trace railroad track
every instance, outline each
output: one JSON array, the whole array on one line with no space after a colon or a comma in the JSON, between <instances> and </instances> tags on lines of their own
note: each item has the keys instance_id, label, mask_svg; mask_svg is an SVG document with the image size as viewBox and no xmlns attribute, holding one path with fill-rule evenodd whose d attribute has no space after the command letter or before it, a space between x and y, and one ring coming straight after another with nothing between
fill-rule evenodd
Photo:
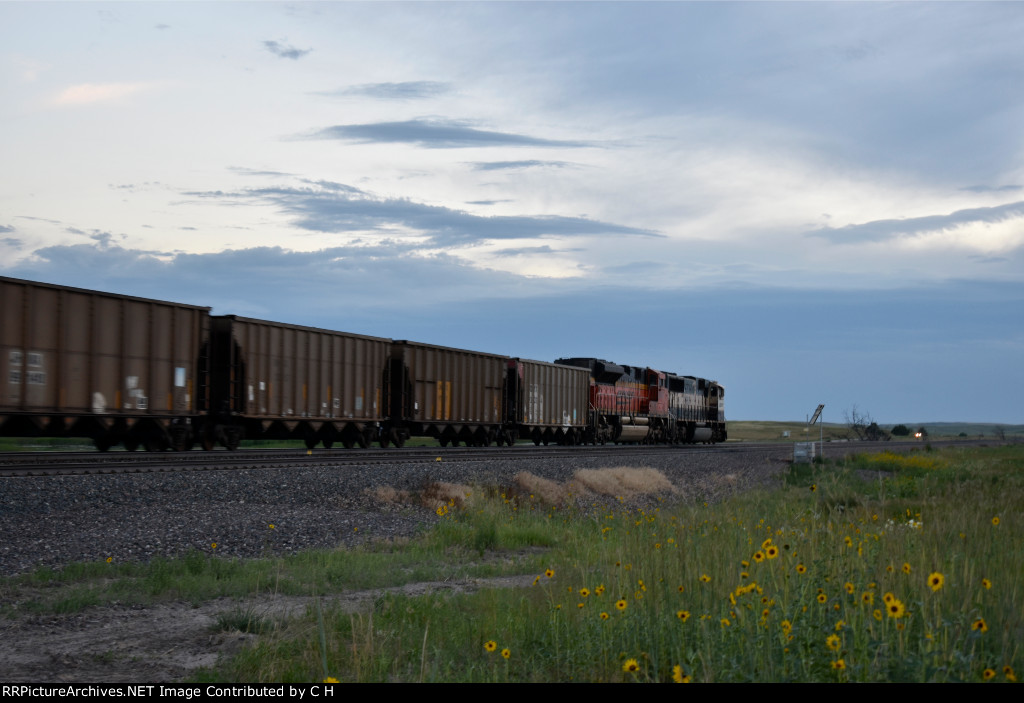
<instances>
[{"instance_id":1,"label":"railroad track","mask_svg":"<svg viewBox=\"0 0 1024 703\"><path fill-rule=\"evenodd\" d=\"M714 453L718 454L757 451L777 451L781 459L793 450L789 444L757 442L720 445L618 445L571 447L538 447L527 445L511 447L465 448L420 447L379 449L317 449L309 451L292 449L165 453L93 452L0 452L0 476L41 476L227 470L303 467L330 467L411 464L505 460L522 461L559 458L592 458L613 456L627 458ZM825 449L826 455L832 454L888 450L903 451L922 446L919 441L905 442L857 442L827 443ZM933 441L933 445L977 444L977 440Z\"/></svg>"},{"instance_id":2,"label":"railroad track","mask_svg":"<svg viewBox=\"0 0 1024 703\"><path fill-rule=\"evenodd\" d=\"M0 453L0 476L86 475L98 474L303 467L341 467L351 465L399 464L507 460L526 460L574 457L632 456L673 453L728 450L702 445L666 446L621 445L597 447L537 447L531 446L476 448L452 448L430 447L348 450L343 449L285 450L263 450L168 453L26 452Z\"/></svg>"}]
</instances>

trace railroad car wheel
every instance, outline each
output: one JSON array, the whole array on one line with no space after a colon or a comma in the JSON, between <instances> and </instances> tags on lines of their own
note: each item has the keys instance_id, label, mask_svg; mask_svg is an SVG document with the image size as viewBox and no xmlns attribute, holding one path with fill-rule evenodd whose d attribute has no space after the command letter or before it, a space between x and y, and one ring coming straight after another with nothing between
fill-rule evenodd
<instances>
[{"instance_id":1,"label":"railroad car wheel","mask_svg":"<svg viewBox=\"0 0 1024 703\"><path fill-rule=\"evenodd\" d=\"M323 443L324 448L328 449L332 448L334 444L334 440L332 439L325 439L324 438Z\"/></svg>"},{"instance_id":2,"label":"railroad car wheel","mask_svg":"<svg viewBox=\"0 0 1024 703\"><path fill-rule=\"evenodd\" d=\"M136 451L139 446L139 442L133 439L129 439L124 441L124 446L127 451L132 452Z\"/></svg>"},{"instance_id":3,"label":"railroad car wheel","mask_svg":"<svg viewBox=\"0 0 1024 703\"><path fill-rule=\"evenodd\" d=\"M306 437L304 443L307 449L312 450L318 444L318 440L315 438Z\"/></svg>"},{"instance_id":4,"label":"railroad car wheel","mask_svg":"<svg viewBox=\"0 0 1024 703\"><path fill-rule=\"evenodd\" d=\"M352 437L346 437L342 439L342 446L346 449L351 449L355 446L355 441Z\"/></svg>"},{"instance_id":5,"label":"railroad car wheel","mask_svg":"<svg viewBox=\"0 0 1024 703\"><path fill-rule=\"evenodd\" d=\"M201 442L201 445L204 451L210 451L214 450L216 445L216 441L212 438L208 437L204 437Z\"/></svg>"},{"instance_id":6,"label":"railroad car wheel","mask_svg":"<svg viewBox=\"0 0 1024 703\"><path fill-rule=\"evenodd\" d=\"M148 452L159 452L164 450L164 444L160 438L152 437L145 439L143 443L144 449Z\"/></svg>"},{"instance_id":7,"label":"railroad car wheel","mask_svg":"<svg viewBox=\"0 0 1024 703\"><path fill-rule=\"evenodd\" d=\"M381 441L389 441L397 448L401 448L404 444L405 438L403 432L396 428L392 428L384 437Z\"/></svg>"},{"instance_id":8,"label":"railroad car wheel","mask_svg":"<svg viewBox=\"0 0 1024 703\"><path fill-rule=\"evenodd\" d=\"M387 433L383 433L379 439L379 446L382 448L387 448L390 443L390 439Z\"/></svg>"}]
</instances>

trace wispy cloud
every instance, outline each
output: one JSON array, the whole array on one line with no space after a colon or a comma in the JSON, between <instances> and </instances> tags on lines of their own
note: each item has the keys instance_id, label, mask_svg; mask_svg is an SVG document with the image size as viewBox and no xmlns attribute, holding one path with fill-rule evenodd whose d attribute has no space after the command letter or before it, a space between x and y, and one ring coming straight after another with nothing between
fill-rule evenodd
<instances>
[{"instance_id":1,"label":"wispy cloud","mask_svg":"<svg viewBox=\"0 0 1024 703\"><path fill-rule=\"evenodd\" d=\"M964 209L945 215L936 215L913 218L879 220L837 228L824 228L808 232L809 236L821 237L839 244L852 244L883 241L928 233L940 232L976 223L1001 223L1009 220L1024 219L1024 200L993 207ZM1024 228L1024 220L1020 223Z\"/></svg>"},{"instance_id":2,"label":"wispy cloud","mask_svg":"<svg viewBox=\"0 0 1024 703\"><path fill-rule=\"evenodd\" d=\"M363 124L338 125L323 129L309 136L314 139L333 139L363 143L408 143L430 148L450 148L512 146L574 147L593 146L588 142L569 140L556 140L511 133L477 129L464 122L453 120L425 119L415 119L401 122L384 122Z\"/></svg>"},{"instance_id":3,"label":"wispy cloud","mask_svg":"<svg viewBox=\"0 0 1024 703\"><path fill-rule=\"evenodd\" d=\"M473 164L474 170L482 171L503 170L517 170L531 168L563 168L573 166L571 163L562 161L526 160L514 161L478 162Z\"/></svg>"},{"instance_id":4,"label":"wispy cloud","mask_svg":"<svg viewBox=\"0 0 1024 703\"><path fill-rule=\"evenodd\" d=\"M342 96L360 96L374 98L394 100L412 100L432 98L449 93L451 89L451 83L432 81L410 81L406 82L373 83L356 85L333 91L315 93L319 95Z\"/></svg>"},{"instance_id":5,"label":"wispy cloud","mask_svg":"<svg viewBox=\"0 0 1024 703\"><path fill-rule=\"evenodd\" d=\"M1020 185L984 186L986 185L975 185L962 188L960 189L964 191L979 193L989 193L1014 192L1024 190L1024 186Z\"/></svg>"},{"instance_id":6,"label":"wispy cloud","mask_svg":"<svg viewBox=\"0 0 1024 703\"><path fill-rule=\"evenodd\" d=\"M451 208L420 203L405 199L381 197L349 185L327 181L316 181L302 187L276 187L249 189L233 193L218 191L188 193L193 196L211 200L260 200L272 203L294 217L293 225L302 229L319 232L376 232L392 234L396 227L426 236L425 245L436 247L456 246L491 240L531 238L613 235L626 236L663 237L659 232L580 217L532 215L486 217Z\"/></svg>"},{"instance_id":7,"label":"wispy cloud","mask_svg":"<svg viewBox=\"0 0 1024 703\"><path fill-rule=\"evenodd\" d=\"M296 60L310 53L313 49L299 49L293 46L272 40L265 40L263 44L266 50L280 58Z\"/></svg>"},{"instance_id":8,"label":"wispy cloud","mask_svg":"<svg viewBox=\"0 0 1024 703\"><path fill-rule=\"evenodd\" d=\"M143 83L84 83L66 88L53 99L53 104L60 106L74 106L116 100L149 88L151 84Z\"/></svg>"}]
</instances>

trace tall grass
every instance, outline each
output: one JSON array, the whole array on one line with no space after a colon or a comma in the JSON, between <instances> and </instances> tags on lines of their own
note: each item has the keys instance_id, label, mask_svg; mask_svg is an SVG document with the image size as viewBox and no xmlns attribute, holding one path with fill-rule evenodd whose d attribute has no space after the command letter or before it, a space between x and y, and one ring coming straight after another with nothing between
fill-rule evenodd
<instances>
[{"instance_id":1,"label":"tall grass","mask_svg":"<svg viewBox=\"0 0 1024 703\"><path fill-rule=\"evenodd\" d=\"M372 611L353 616L325 601L320 625L315 614L267 637L223 669L203 675L215 680L318 680L326 675L345 681L1014 681L1024 639L1021 560L1024 448L1005 448L854 457L841 463L796 469L777 490L748 493L720 505L678 505L629 510L624 502L585 511L554 508L535 499L494 494L484 502L448 507L431 539L487 553L511 548L516 534L542 536L550 547L529 588L381 596Z\"/></svg>"}]
</instances>

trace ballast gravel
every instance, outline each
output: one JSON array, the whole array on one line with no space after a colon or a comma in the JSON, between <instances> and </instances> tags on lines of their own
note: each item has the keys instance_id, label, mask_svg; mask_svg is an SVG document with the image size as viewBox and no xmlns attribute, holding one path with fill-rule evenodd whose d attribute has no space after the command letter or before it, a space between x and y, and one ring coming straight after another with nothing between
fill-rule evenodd
<instances>
[{"instance_id":1,"label":"ballast gravel","mask_svg":"<svg viewBox=\"0 0 1024 703\"><path fill-rule=\"evenodd\" d=\"M51 477L0 477L0 576L26 572L42 566L60 568L73 562L144 561L157 556L171 557L197 550L227 558L251 558L413 536L439 519L434 510L415 499L434 483L443 482L484 487L512 488L515 474L526 471L561 484L570 481L577 470L627 466L658 469L675 487L659 495L633 496L626 507L659 504L664 501L715 502L751 487L778 482L792 451L784 448L743 451L715 448L705 451L589 457L582 450L579 457L519 461L487 459L420 464L299 467L264 469ZM619 501L607 496L579 494L574 497L582 507ZM381 500L389 487L408 494L406 501Z\"/></svg>"}]
</instances>

